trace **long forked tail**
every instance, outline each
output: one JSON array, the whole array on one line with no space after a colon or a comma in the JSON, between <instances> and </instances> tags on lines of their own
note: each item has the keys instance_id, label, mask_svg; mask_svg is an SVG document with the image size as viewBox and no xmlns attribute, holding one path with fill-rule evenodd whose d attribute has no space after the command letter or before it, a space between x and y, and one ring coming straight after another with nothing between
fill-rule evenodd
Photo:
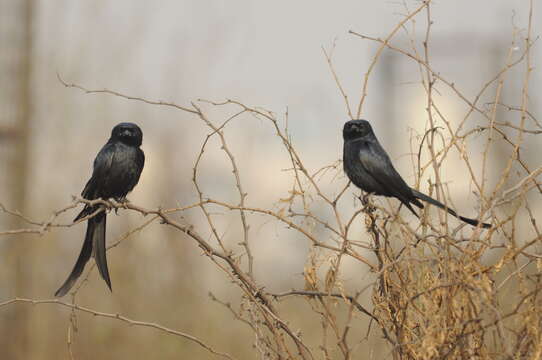
<instances>
[{"instance_id":1,"label":"long forked tail","mask_svg":"<svg viewBox=\"0 0 542 360\"><path fill-rule=\"evenodd\" d=\"M480 225L484 228L492 228L491 224L486 223L482 223L475 219L464 217L459 215L453 210L447 207L443 204L436 200L414 189L411 189L415 197L421 200L425 201L442 209L447 210L450 214L459 219L473 226L477 226Z\"/></svg>"},{"instance_id":2,"label":"long forked tail","mask_svg":"<svg viewBox=\"0 0 542 360\"><path fill-rule=\"evenodd\" d=\"M55 292L55 296L61 297L68 293L82 273L86 264L93 253L100 273L102 277L106 282L111 290L111 284L108 271L107 262L105 256L105 240L106 218L106 212L101 212L88 220L87 229L82 249L76 262L69 276L60 288Z\"/></svg>"},{"instance_id":3,"label":"long forked tail","mask_svg":"<svg viewBox=\"0 0 542 360\"><path fill-rule=\"evenodd\" d=\"M108 268L106 254L106 218L107 216L105 212L101 212L94 217L89 220L90 221L96 219L96 224L92 236L94 255L95 260L100 274L112 292L112 288Z\"/></svg>"}]
</instances>

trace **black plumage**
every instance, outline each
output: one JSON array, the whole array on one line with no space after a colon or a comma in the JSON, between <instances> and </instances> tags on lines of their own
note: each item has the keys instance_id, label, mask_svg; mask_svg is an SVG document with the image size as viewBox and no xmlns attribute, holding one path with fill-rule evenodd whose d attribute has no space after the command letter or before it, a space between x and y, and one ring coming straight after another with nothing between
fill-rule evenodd
<instances>
[{"instance_id":1,"label":"black plumage","mask_svg":"<svg viewBox=\"0 0 542 360\"><path fill-rule=\"evenodd\" d=\"M453 210L436 200L408 186L403 179L395 169L389 157L378 141L369 122L365 120L351 120L344 125L343 130L344 145L343 150L343 164L344 170L348 177L354 184L365 192L388 197L395 197L417 216L411 204L420 208L424 207L422 200L446 210L452 215L469 224L476 226L480 225L485 228L490 228L491 224L481 223L477 220L460 216Z\"/></svg>"},{"instance_id":2,"label":"black plumage","mask_svg":"<svg viewBox=\"0 0 542 360\"><path fill-rule=\"evenodd\" d=\"M108 199L112 198L118 201L125 201L125 197L135 186L138 182L145 162L144 154L140 147L142 143L142 130L134 123L120 123L113 128L110 139L102 148L94 160L93 173L82 192L82 197L88 200L103 199ZM94 257L100 274L111 290L112 288L106 258L106 208L102 205L86 205L73 221L75 222L90 215L96 214L87 220L87 229L82 249L74 267L64 284L56 291L55 296L63 296L72 288L92 254Z\"/></svg>"}]
</instances>

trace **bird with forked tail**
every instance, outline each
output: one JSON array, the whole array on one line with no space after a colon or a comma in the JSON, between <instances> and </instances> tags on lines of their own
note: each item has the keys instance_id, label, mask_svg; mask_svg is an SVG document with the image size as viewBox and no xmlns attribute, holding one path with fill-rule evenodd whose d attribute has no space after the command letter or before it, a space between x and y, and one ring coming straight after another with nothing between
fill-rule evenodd
<instances>
[{"instance_id":1,"label":"bird with forked tail","mask_svg":"<svg viewBox=\"0 0 542 360\"><path fill-rule=\"evenodd\" d=\"M411 204L413 204L419 208L424 208L422 200L447 211L455 217L473 226L479 226L490 229L491 225L478 220L460 216L453 210L436 200L408 186L403 179L395 169L389 157L378 141L369 122L365 120L352 120L345 123L343 130L344 145L343 150L343 168L349 179L362 190L368 193L396 198L418 217Z\"/></svg>"},{"instance_id":2,"label":"bird with forked tail","mask_svg":"<svg viewBox=\"0 0 542 360\"><path fill-rule=\"evenodd\" d=\"M120 202L126 201L125 197L135 186L138 182L145 162L145 156L140 147L142 143L142 130L134 123L120 123L113 128L110 139L102 148L94 160L93 173L81 194L83 198L89 200L102 199L106 200L112 198ZM100 274L110 289L112 289L106 257L106 209L104 205L91 205L87 204L74 220L75 222L88 216L86 233L82 249L72 271L62 286L56 291L55 296L60 297L65 295L73 286L83 271L85 265L92 255L94 257Z\"/></svg>"}]
</instances>

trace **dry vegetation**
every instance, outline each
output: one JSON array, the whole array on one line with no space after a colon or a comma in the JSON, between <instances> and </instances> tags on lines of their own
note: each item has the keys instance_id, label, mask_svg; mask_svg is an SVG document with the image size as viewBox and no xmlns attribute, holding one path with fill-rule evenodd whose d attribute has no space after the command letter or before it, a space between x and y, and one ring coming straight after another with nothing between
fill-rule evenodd
<instances>
[{"instance_id":1,"label":"dry vegetation","mask_svg":"<svg viewBox=\"0 0 542 360\"><path fill-rule=\"evenodd\" d=\"M465 166L473 190L472 203L478 203L480 218L495 225L489 230L468 227L434 209L423 211L421 219L405 218L396 201L364 196L353 214L342 211L338 204L350 200L354 187L343 181L340 161L318 170L306 167L288 132L288 117L232 100L217 102L199 100L185 106L135 97L109 90L92 90L60 80L65 86L89 93L99 93L177 109L200 119L210 130L203 140L191 177L199 202L178 208L148 209L143 204L103 202L113 209L120 208L146 215L145 221L111 244L110 249L154 222L177 230L179 238L187 237L197 244L208 261L214 264L235 287L240 299L235 303L227 302L210 293L211 298L235 321L245 325L254 335L244 340L257 359L343 359L376 358L411 359L453 359L540 358L542 351L542 309L540 269L542 262L541 233L531 203L540 200L542 188L537 179L542 169L535 169L521 157L526 136L539 136L542 126L528 109L530 75L532 68L530 50L534 42L532 31L532 0L527 24L514 30L506 62L499 73L482 86L478 95L472 99L462 93L460 85L442 75L431 63L431 1L425 1L406 15L385 38L374 38L351 31L352 36L380 45L362 81L362 90L356 108L352 107L334 69L332 50L324 53L351 118L361 117L371 74L383 51L395 52L419 65L419 80L426 92L427 131L424 136L411 138L416 154L412 158L416 174L415 186L453 207L441 171L451 154L459 155ZM252 208L243 187L243 176L228 142L228 125L240 119L248 114L271 127L276 135L276 151L283 151L290 158L291 190L272 208ZM304 269L305 288L277 293L268 292L264 279L257 280L253 274L258 262L253 255L257 237L251 227L254 214L271 219L302 235L312 247ZM11 299L0 304L4 308L20 303L51 303L72 309L72 320L68 326L67 344L72 355L71 343L78 314L84 312L125 322L135 327L151 327L206 348L210 358L237 358L209 344L208 340L155 323L136 321L121 314L105 313L76 304L76 293L88 282L82 281L70 300ZM230 202L207 197L198 171L212 140L216 139L234 178L236 201ZM55 227L69 227L73 224L59 222L58 215L87 201L76 198L73 203L53 214L45 221L35 221L8 209L1 210L26 221L27 227L1 232L5 234L44 233ZM469 107L460 121L446 119L434 95L446 88ZM501 97L512 68L521 68L524 77L520 104L503 104ZM506 144L506 160L495 186L488 184L488 161L496 142ZM368 285L353 286L342 279L342 269L346 261L358 263L370 273ZM217 224L217 212L235 213L241 236L234 242L225 242L223 232ZM182 219L182 213L195 208L206 221L208 228L198 229ZM299 323L290 311L283 311L284 305L298 299L299 311L309 312L313 322ZM468 149L472 137L484 144L481 162L472 160ZM400 48L394 45L393 38L399 32L409 35L411 48ZM327 193L321 185L322 177L338 179L334 193ZM223 108L232 115L220 119L212 118L207 109ZM425 36L421 41L413 35L416 22L426 24ZM374 337L381 338L387 345L382 349L370 349ZM503 108L507 110L507 122L497 122L496 113ZM491 104L481 104L479 100L489 93L494 94ZM319 216L323 211L313 211L315 201L332 216ZM473 115L482 116L484 126L473 125ZM520 229L536 234L529 238L519 237ZM368 241L360 240L359 230L366 232ZM430 179L429 188L421 179Z\"/></svg>"}]
</instances>

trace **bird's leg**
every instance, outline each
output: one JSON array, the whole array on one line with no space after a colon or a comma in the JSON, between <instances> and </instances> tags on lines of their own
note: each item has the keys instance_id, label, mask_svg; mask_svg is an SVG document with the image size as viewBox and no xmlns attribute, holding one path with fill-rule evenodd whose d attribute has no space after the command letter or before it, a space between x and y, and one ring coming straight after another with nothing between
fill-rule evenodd
<instances>
[{"instance_id":1,"label":"bird's leg","mask_svg":"<svg viewBox=\"0 0 542 360\"><path fill-rule=\"evenodd\" d=\"M371 197L372 193L364 192L362 192L362 194L359 198L359 199L364 207L364 210L369 213L373 212L375 209L375 207L371 204L370 199L370 195Z\"/></svg>"},{"instance_id":2,"label":"bird's leg","mask_svg":"<svg viewBox=\"0 0 542 360\"><path fill-rule=\"evenodd\" d=\"M128 204L129 202L129 200L125 197L127 196L121 196L123 197L115 198L115 201L123 205ZM118 215L118 208L119 207L115 208L115 214Z\"/></svg>"},{"instance_id":3,"label":"bird's leg","mask_svg":"<svg viewBox=\"0 0 542 360\"><path fill-rule=\"evenodd\" d=\"M115 198L115 202L116 201L122 204L126 204L130 202L126 197L127 196L122 196L124 197Z\"/></svg>"}]
</instances>

